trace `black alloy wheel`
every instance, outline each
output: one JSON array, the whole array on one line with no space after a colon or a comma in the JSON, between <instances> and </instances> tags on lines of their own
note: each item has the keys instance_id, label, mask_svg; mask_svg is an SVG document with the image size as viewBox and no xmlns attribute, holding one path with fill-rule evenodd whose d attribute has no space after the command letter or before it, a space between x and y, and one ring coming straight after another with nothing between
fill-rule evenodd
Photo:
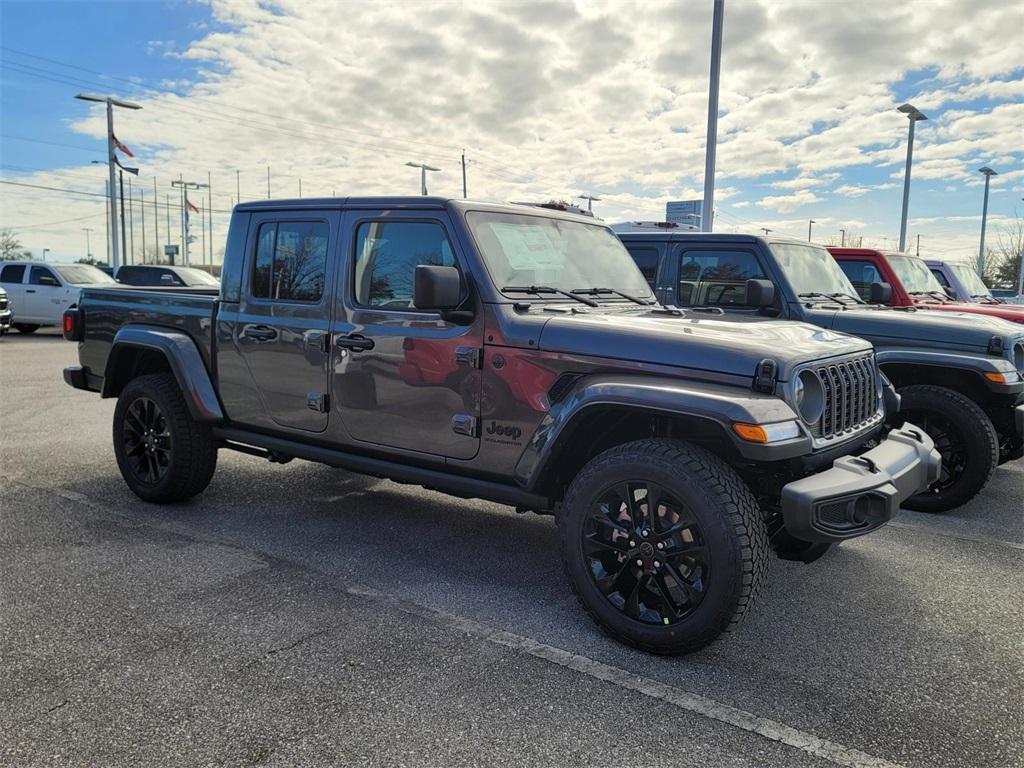
<instances>
[{"instance_id":1,"label":"black alloy wheel","mask_svg":"<svg viewBox=\"0 0 1024 768\"><path fill-rule=\"evenodd\" d=\"M584 554L596 585L612 605L632 619L655 625L672 625L686 618L700 605L706 593L711 571L711 556L700 525L681 502L662 486L649 481L625 481L613 485L601 493L584 529Z\"/></svg>"},{"instance_id":2,"label":"black alloy wheel","mask_svg":"<svg viewBox=\"0 0 1024 768\"><path fill-rule=\"evenodd\" d=\"M138 397L129 404L122 421L122 437L124 452L130 467L139 481L150 484L156 484L166 475L171 463L173 443L166 418L155 401L147 397Z\"/></svg>"}]
</instances>

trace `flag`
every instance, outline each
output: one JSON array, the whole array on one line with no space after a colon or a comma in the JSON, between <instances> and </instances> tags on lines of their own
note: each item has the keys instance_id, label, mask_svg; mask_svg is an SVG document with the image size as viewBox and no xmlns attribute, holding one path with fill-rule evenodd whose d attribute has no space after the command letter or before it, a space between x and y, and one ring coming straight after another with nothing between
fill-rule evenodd
<instances>
[{"instance_id":1,"label":"flag","mask_svg":"<svg viewBox=\"0 0 1024 768\"><path fill-rule=\"evenodd\" d=\"M191 201L186 198L186 204L188 209L196 213L200 213L200 209L194 205Z\"/></svg>"},{"instance_id":2,"label":"flag","mask_svg":"<svg viewBox=\"0 0 1024 768\"><path fill-rule=\"evenodd\" d=\"M128 147L120 142L114 134L111 135L112 140L116 148L125 154L130 157L134 157L134 155Z\"/></svg>"}]
</instances>

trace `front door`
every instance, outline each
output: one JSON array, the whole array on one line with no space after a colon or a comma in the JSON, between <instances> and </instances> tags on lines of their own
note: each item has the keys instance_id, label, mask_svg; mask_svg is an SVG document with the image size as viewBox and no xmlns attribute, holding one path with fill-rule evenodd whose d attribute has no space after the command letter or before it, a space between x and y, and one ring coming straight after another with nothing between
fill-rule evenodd
<instances>
[{"instance_id":1,"label":"front door","mask_svg":"<svg viewBox=\"0 0 1024 768\"><path fill-rule=\"evenodd\" d=\"M29 279L25 291L25 301L24 314L35 322L52 323L59 323L65 306L71 303L66 290L57 274L48 267L32 265L30 269Z\"/></svg>"},{"instance_id":2,"label":"front door","mask_svg":"<svg viewBox=\"0 0 1024 768\"><path fill-rule=\"evenodd\" d=\"M460 257L443 212L363 211L346 214L347 269L342 282L343 307L334 328L336 350L333 389L345 434L358 443L404 449L439 457L467 459L475 456L479 446L481 331L481 315L456 323L436 312L417 311L413 303L414 276L417 265L460 266ZM473 307L465 279L463 293L465 307Z\"/></svg>"},{"instance_id":3,"label":"front door","mask_svg":"<svg viewBox=\"0 0 1024 768\"><path fill-rule=\"evenodd\" d=\"M259 395L267 425L322 433L327 427L330 407L328 359L334 260L329 256L337 241L339 214L335 211L304 211L300 213L268 212L252 215L246 248L246 259L238 313L234 320L232 340L252 379L254 389Z\"/></svg>"}]
</instances>

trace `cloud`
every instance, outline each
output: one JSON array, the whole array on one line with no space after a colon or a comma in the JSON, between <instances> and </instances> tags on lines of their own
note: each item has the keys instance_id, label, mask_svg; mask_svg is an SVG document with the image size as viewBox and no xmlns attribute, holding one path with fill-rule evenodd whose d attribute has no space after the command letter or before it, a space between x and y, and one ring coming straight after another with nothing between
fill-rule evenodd
<instances>
[{"instance_id":1,"label":"cloud","mask_svg":"<svg viewBox=\"0 0 1024 768\"><path fill-rule=\"evenodd\" d=\"M761 199L758 204L762 207L782 213L788 213L810 204L820 202L823 198L808 190L802 190L790 195L776 196L768 196Z\"/></svg>"}]
</instances>

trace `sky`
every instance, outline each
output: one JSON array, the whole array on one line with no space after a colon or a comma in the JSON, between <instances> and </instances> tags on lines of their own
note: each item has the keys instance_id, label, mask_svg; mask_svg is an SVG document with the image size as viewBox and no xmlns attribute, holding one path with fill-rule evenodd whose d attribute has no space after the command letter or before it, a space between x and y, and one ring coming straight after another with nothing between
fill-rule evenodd
<instances>
[{"instance_id":1,"label":"sky","mask_svg":"<svg viewBox=\"0 0 1024 768\"><path fill-rule=\"evenodd\" d=\"M239 200L268 197L284 197L310 197L419 193L419 172L405 163L424 162L442 169L429 177L431 194L462 196L461 155L465 151L470 198L527 201L598 196L593 212L607 222L664 219L665 202L702 197L712 2L708 0L580 0L349 2L314 0L210 0L206 2L2 2L0 7L0 219L36 257L67 261L85 256L87 236L94 256L105 258L105 169L104 108L73 99L78 92L113 94L143 106L115 113L115 134L134 152L130 227L136 258L159 243L180 242L179 178L212 185L193 194L198 204L211 208L205 247L194 215L192 262L220 259L230 208ZM757 232L761 227L805 239L810 218L816 242L837 242L842 228L868 246L894 249L898 241L908 120L895 108L909 101L929 117L916 128L907 248L929 258L976 259L982 207L982 165L993 167L988 240L1024 212L1024 2L1017 0L844 1L726 0L716 182L715 230Z\"/></svg>"}]
</instances>

